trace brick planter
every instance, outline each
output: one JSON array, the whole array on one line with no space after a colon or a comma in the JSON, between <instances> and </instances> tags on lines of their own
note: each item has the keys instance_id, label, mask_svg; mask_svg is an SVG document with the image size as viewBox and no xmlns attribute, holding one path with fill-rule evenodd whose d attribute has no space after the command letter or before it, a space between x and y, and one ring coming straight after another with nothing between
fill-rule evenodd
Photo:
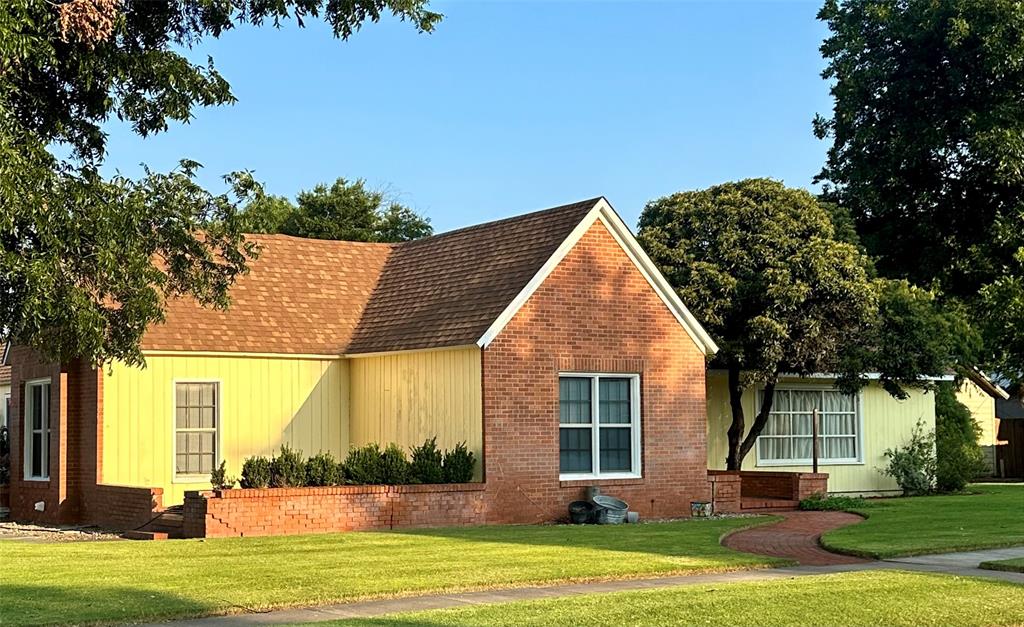
<instances>
[{"instance_id":1,"label":"brick planter","mask_svg":"<svg viewBox=\"0 0 1024 627\"><path fill-rule=\"evenodd\" d=\"M221 490L185 492L183 532L186 537L241 537L419 527L484 524L484 483L376 486L354 486Z\"/></svg>"}]
</instances>

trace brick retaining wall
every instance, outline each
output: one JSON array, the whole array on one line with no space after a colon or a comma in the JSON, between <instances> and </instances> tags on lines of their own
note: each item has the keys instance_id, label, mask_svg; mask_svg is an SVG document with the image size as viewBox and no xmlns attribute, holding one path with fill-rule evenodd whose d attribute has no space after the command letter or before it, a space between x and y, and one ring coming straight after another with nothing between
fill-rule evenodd
<instances>
[{"instance_id":1,"label":"brick retaining wall","mask_svg":"<svg viewBox=\"0 0 1024 627\"><path fill-rule=\"evenodd\" d=\"M827 494L827 487L828 473L779 472L769 471L741 471L739 475L741 480L741 497L756 497L774 499L794 500L798 501L817 493Z\"/></svg>"},{"instance_id":2,"label":"brick retaining wall","mask_svg":"<svg viewBox=\"0 0 1024 627\"><path fill-rule=\"evenodd\" d=\"M195 491L185 492L183 535L187 537L240 537L419 527L484 524L484 487L482 483L462 484L373 486L353 486Z\"/></svg>"}]
</instances>

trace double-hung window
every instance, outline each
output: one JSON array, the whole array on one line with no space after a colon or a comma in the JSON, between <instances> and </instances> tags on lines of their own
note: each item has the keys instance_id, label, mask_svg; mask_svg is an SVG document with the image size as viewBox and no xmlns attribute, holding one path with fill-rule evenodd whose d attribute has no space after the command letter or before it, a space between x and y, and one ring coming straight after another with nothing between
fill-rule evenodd
<instances>
[{"instance_id":1,"label":"double-hung window","mask_svg":"<svg viewBox=\"0 0 1024 627\"><path fill-rule=\"evenodd\" d=\"M823 463L860 463L863 459L860 429L860 409L857 396L846 394L834 389L824 388L820 389L776 389L769 419L758 441L758 460L761 465L808 465L812 463L813 430L812 422L814 409L819 411L819 461Z\"/></svg>"},{"instance_id":2,"label":"double-hung window","mask_svg":"<svg viewBox=\"0 0 1024 627\"><path fill-rule=\"evenodd\" d=\"M50 380L29 381L25 384L23 405L24 409L25 441L25 463L24 476L30 480L47 480L49 475L50 424L49 415L50 387Z\"/></svg>"},{"instance_id":3,"label":"double-hung window","mask_svg":"<svg viewBox=\"0 0 1024 627\"><path fill-rule=\"evenodd\" d=\"M217 464L218 449L219 403L218 384L214 382L186 382L175 384L175 478L192 479L206 479Z\"/></svg>"},{"instance_id":4,"label":"double-hung window","mask_svg":"<svg viewBox=\"0 0 1024 627\"><path fill-rule=\"evenodd\" d=\"M562 479L640 477L640 452L639 375L566 374L559 377L560 434L560 475Z\"/></svg>"}]
</instances>

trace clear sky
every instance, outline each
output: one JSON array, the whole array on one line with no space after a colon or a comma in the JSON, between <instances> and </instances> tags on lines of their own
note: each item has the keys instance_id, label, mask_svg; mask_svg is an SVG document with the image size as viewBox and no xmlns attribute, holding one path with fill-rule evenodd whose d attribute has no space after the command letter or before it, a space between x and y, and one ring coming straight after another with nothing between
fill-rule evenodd
<instances>
[{"instance_id":1,"label":"clear sky","mask_svg":"<svg viewBox=\"0 0 1024 627\"><path fill-rule=\"evenodd\" d=\"M197 110L194 122L143 140L123 125L111 122L107 171L138 175L140 162L165 171L185 157L204 163L203 183L218 190L220 174L249 168L271 193L288 196L339 177L360 178L396 193L401 201L428 216L439 231L604 194L632 226L646 201L665 194L747 177L772 176L792 186L808 187L823 163L826 146L810 132L814 113L828 113L831 104L818 49L826 30L815 18L819 2L477 2L436 0L433 7L447 15L434 34L426 35L394 20L369 25L346 43L333 39L326 26L238 29L189 52L196 60L211 55L240 100L234 106Z\"/></svg>"}]
</instances>

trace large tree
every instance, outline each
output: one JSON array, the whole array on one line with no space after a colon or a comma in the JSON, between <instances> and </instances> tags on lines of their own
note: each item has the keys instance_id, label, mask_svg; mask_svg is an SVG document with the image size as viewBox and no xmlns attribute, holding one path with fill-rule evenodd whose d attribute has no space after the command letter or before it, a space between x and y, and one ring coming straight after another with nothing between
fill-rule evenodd
<instances>
[{"instance_id":1,"label":"large tree","mask_svg":"<svg viewBox=\"0 0 1024 627\"><path fill-rule=\"evenodd\" d=\"M640 217L639 239L682 298L719 344L718 362L727 369L732 421L728 430L729 448L726 467L737 470L767 423L778 378L783 373L837 372L845 346L859 341L877 314L877 300L862 255L849 243L837 241L829 213L808 191L786 188L779 182L766 179L751 179L696 191L678 193L649 202ZM764 398L748 432L741 399L745 389L754 384L763 384Z\"/></svg>"},{"instance_id":2,"label":"large tree","mask_svg":"<svg viewBox=\"0 0 1024 627\"><path fill-rule=\"evenodd\" d=\"M828 196L851 209L866 247L882 275L936 288L945 302L958 300L969 305L986 335L987 360L1018 376L1024 371L1024 207L1024 5L1014 0L828 0L818 15L831 30L821 49L827 63L823 76L832 81L833 114L815 120L816 135L833 140L826 164L818 179L825 182Z\"/></svg>"},{"instance_id":3,"label":"large tree","mask_svg":"<svg viewBox=\"0 0 1024 627\"><path fill-rule=\"evenodd\" d=\"M189 122L196 107L228 104L235 101L228 84L211 63L193 64L181 51L241 24L261 25L318 18L330 23L336 36L345 40L365 23L390 13L424 31L431 31L441 16L427 9L427 0L278 0L270 3L262 0L10 0L0 5L0 328L10 337L59 360L81 357L99 362L117 359L140 363L139 342L146 327L162 319L165 299L187 294L210 306L226 307L229 288L255 250L245 244L237 207L259 190L245 172L228 175L225 193L214 194L201 189L193 179L198 165L184 160L178 170L167 174L149 173L141 180L105 179L98 174L107 147L102 125L113 116L128 123L142 137L166 130L171 121Z\"/></svg>"},{"instance_id":4,"label":"large tree","mask_svg":"<svg viewBox=\"0 0 1024 627\"><path fill-rule=\"evenodd\" d=\"M381 191L368 189L363 180L348 181L340 177L330 186L318 185L312 190L300 192L294 205L285 197L260 195L246 206L241 215L246 231L254 233L278 233L311 238L371 242L397 242L421 238L432 234L430 221Z\"/></svg>"}]
</instances>

